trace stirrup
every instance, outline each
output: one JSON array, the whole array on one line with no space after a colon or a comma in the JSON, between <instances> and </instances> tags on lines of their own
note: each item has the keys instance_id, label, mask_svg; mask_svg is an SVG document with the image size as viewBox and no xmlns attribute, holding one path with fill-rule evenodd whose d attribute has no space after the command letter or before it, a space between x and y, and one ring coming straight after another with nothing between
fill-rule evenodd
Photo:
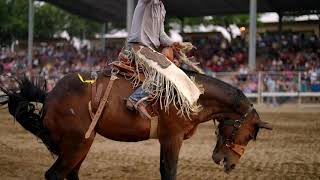
<instances>
[{"instance_id":1,"label":"stirrup","mask_svg":"<svg viewBox=\"0 0 320 180\"><path fill-rule=\"evenodd\" d=\"M146 117L146 118L151 120L156 119L158 119L158 117L153 117L150 115L146 109L146 105L145 107L144 102L145 101L150 98L149 97L145 97L139 100L139 101L135 103L132 99L128 98L127 101L126 105L129 110L134 109L132 110L137 110L140 114L141 116Z\"/></svg>"},{"instance_id":2,"label":"stirrup","mask_svg":"<svg viewBox=\"0 0 320 180\"><path fill-rule=\"evenodd\" d=\"M138 109L139 104L140 104L149 99L149 96L148 96L146 97L145 97L139 100L139 101L134 104L135 109ZM132 102L133 102L131 99L129 100Z\"/></svg>"},{"instance_id":3,"label":"stirrup","mask_svg":"<svg viewBox=\"0 0 320 180\"><path fill-rule=\"evenodd\" d=\"M141 116L146 118L150 120L158 120L158 117L157 116L153 117L152 117L147 110L145 105L143 104L138 104L137 108L136 108L138 112L139 112Z\"/></svg>"},{"instance_id":4,"label":"stirrup","mask_svg":"<svg viewBox=\"0 0 320 180\"><path fill-rule=\"evenodd\" d=\"M135 103L134 101L133 103L133 99L132 101L129 97L127 100L126 98L126 105L127 109L131 111L135 111L136 110Z\"/></svg>"}]
</instances>

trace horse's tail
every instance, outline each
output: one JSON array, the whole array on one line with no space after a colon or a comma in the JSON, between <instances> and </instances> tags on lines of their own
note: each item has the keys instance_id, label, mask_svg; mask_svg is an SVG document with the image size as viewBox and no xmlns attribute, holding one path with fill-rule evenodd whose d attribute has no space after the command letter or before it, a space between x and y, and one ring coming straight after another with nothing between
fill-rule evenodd
<instances>
[{"instance_id":1,"label":"horse's tail","mask_svg":"<svg viewBox=\"0 0 320 180\"><path fill-rule=\"evenodd\" d=\"M43 118L45 115L45 100L47 95L46 88L46 81L39 78L34 78L32 81L25 77L20 78L16 78L15 81L18 85L18 88L12 89L5 88L0 86L0 90L4 92L4 96L3 94L0 98L5 100L0 101L0 105L8 105L9 112L21 125L24 128L42 140L45 145L46 145L50 152L57 154L58 150L57 146L52 140L49 133L48 129L44 126L43 122ZM40 109L38 106L40 103Z\"/></svg>"}]
</instances>

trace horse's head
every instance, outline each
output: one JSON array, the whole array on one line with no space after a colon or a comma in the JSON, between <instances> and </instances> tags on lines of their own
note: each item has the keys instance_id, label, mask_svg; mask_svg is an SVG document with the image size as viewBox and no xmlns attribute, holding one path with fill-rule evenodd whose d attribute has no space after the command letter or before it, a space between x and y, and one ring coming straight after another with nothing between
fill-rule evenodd
<instances>
[{"instance_id":1,"label":"horse's head","mask_svg":"<svg viewBox=\"0 0 320 180\"><path fill-rule=\"evenodd\" d=\"M212 157L215 163L219 164L223 162L225 172L229 172L234 169L240 158L243 154L247 145L250 140L255 139L257 135L260 128L268 129L271 130L272 128L265 122L261 121L259 116L255 109L251 107L239 120L221 120L218 127L217 132L217 142L215 147L213 151Z\"/></svg>"}]
</instances>

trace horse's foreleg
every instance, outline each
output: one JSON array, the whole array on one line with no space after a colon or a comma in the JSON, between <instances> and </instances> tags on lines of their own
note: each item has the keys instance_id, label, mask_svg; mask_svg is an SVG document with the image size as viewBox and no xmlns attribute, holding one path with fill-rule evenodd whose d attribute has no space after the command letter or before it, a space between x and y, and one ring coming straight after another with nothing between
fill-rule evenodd
<instances>
[{"instance_id":1,"label":"horse's foreleg","mask_svg":"<svg viewBox=\"0 0 320 180\"><path fill-rule=\"evenodd\" d=\"M179 136L164 138L160 138L161 149L160 152L160 167L161 179L164 180L174 180L176 179L177 167L178 159L180 150L183 140L183 135Z\"/></svg>"}]
</instances>

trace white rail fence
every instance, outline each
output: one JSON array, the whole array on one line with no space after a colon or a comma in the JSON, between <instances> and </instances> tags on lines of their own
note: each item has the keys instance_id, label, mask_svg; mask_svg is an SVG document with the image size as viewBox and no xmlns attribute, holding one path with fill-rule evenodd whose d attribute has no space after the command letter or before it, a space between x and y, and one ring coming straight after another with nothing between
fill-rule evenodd
<instances>
[{"instance_id":1,"label":"white rail fence","mask_svg":"<svg viewBox=\"0 0 320 180\"><path fill-rule=\"evenodd\" d=\"M314 104L320 104L320 79L319 74L315 73L303 72L263 72L249 73L241 74L236 72L232 72L228 73L224 72L214 74L214 78L215 77L224 81L232 85L241 89L246 95L248 97L257 103L264 103L274 101L274 100L280 103L292 103L305 104L309 103Z\"/></svg>"}]
</instances>

